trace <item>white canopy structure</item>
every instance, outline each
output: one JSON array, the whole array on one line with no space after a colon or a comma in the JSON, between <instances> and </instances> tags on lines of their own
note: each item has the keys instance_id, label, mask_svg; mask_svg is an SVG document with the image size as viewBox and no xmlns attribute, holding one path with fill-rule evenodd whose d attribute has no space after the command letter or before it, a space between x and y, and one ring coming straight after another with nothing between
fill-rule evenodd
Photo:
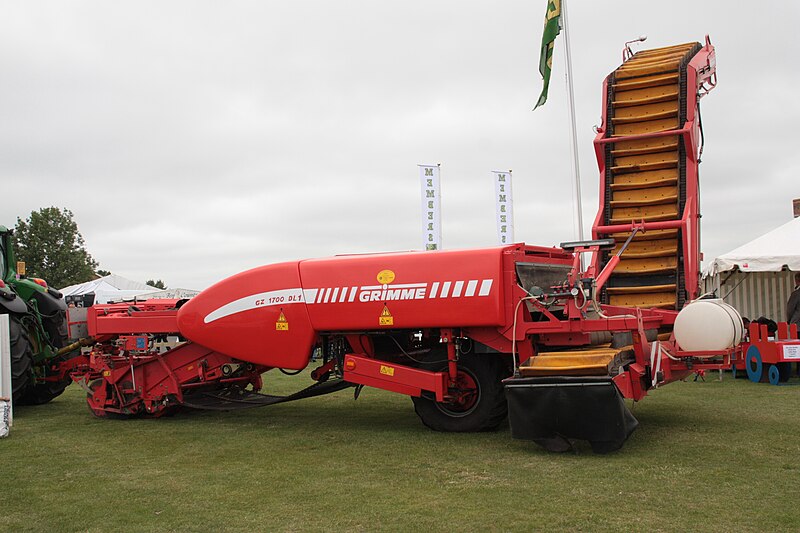
<instances>
[{"instance_id":1,"label":"white canopy structure","mask_svg":"<svg viewBox=\"0 0 800 533\"><path fill-rule=\"evenodd\" d=\"M156 290L156 291L140 295L138 297L150 299L180 299L193 297L199 294L199 291L195 290L179 288L170 288L163 290Z\"/></svg>"},{"instance_id":2,"label":"white canopy structure","mask_svg":"<svg viewBox=\"0 0 800 533\"><path fill-rule=\"evenodd\" d=\"M735 268L742 272L776 272L786 269L794 271L800 271L800 216L779 227L725 254L718 256L707 266L703 273L704 277L731 270Z\"/></svg>"},{"instance_id":3,"label":"white canopy structure","mask_svg":"<svg viewBox=\"0 0 800 533\"><path fill-rule=\"evenodd\" d=\"M107 303L111 301L118 301L132 299L146 294L150 298L156 297L153 293L162 292L155 288L146 284L130 280L121 276L112 274L85 283L73 285L60 290L65 297L72 296L94 294L94 303Z\"/></svg>"},{"instance_id":4,"label":"white canopy structure","mask_svg":"<svg viewBox=\"0 0 800 533\"><path fill-rule=\"evenodd\" d=\"M753 319L763 316L776 321L786 320L785 313L785 305L794 287L792 271L800 271L800 216L779 227L739 247L712 260L703 271L704 292L716 291L717 295L736 308L743 316Z\"/></svg>"}]
</instances>

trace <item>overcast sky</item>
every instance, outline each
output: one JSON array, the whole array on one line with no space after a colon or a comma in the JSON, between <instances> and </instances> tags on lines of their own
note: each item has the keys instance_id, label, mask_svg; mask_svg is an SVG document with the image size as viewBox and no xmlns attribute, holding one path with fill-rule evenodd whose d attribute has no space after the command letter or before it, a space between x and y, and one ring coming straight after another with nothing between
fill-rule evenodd
<instances>
[{"instance_id":1,"label":"overcast sky","mask_svg":"<svg viewBox=\"0 0 800 533\"><path fill-rule=\"evenodd\" d=\"M11 226L34 210L52 205L72 209L89 251L103 268L138 281L161 277L169 286L200 289L244 269L279 261L344 253L421 249L419 164L442 164L444 248L491 246L496 240L491 170L513 169L517 240L549 246L575 238L563 37L557 40L549 101L532 113L541 86L538 59L546 0L494 2L434 1L225 1L121 2L64 0L51 2L0 2L0 179L3 185L0 224ZM717 50L719 87L701 102L706 141L701 168L702 247L707 258L723 253L791 219L791 198L800 197L800 37L800 4L681 0L669 2L571 0L569 10L584 217L587 234L597 209L598 172L592 146L593 126L599 122L602 80L619 65L623 42L647 33L644 49L702 40L708 32Z\"/></svg>"}]
</instances>

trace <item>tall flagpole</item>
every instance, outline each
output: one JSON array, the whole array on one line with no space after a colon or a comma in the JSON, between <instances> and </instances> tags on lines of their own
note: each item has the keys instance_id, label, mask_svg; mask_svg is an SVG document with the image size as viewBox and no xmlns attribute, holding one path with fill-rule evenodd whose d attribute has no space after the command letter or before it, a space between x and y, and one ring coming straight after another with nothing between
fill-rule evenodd
<instances>
[{"instance_id":1,"label":"tall flagpole","mask_svg":"<svg viewBox=\"0 0 800 533\"><path fill-rule=\"evenodd\" d=\"M575 198L575 203L577 215L578 235L578 241L584 241L580 175L578 151L573 85L572 84L572 69L570 39L570 33L568 27L567 5L567 0L561 0L561 11L565 41L566 74L566 78L569 106L569 111L571 126L571 136L572 168L574 176Z\"/></svg>"}]
</instances>

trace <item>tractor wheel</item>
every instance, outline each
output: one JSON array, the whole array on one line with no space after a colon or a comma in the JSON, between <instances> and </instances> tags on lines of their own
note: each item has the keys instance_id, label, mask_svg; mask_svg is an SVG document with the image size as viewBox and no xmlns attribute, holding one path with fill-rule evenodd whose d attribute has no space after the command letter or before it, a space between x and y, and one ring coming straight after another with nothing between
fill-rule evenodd
<instances>
[{"instance_id":1,"label":"tractor wheel","mask_svg":"<svg viewBox=\"0 0 800 533\"><path fill-rule=\"evenodd\" d=\"M71 378L68 375L65 379L52 382L32 383L22 400L22 404L33 405L41 405L49 402L63 393L64 391L72 382ZM57 340L52 343L55 348L60 348L66 345L63 337L55 337ZM78 351L70 357L75 357L79 355Z\"/></svg>"},{"instance_id":2,"label":"tractor wheel","mask_svg":"<svg viewBox=\"0 0 800 533\"><path fill-rule=\"evenodd\" d=\"M22 404L33 405L39 405L47 403L63 393L66 388L70 385L72 381L69 377L60 381L38 383L30 387L22 400Z\"/></svg>"},{"instance_id":3,"label":"tractor wheel","mask_svg":"<svg viewBox=\"0 0 800 533\"><path fill-rule=\"evenodd\" d=\"M473 432L495 430L507 418L507 405L501 380L509 375L509 371L499 355L487 354L482 355L466 354L459 357L456 386L449 390L455 399L447 402L440 402L424 397L412 397L415 411L425 425L433 430L451 432ZM447 366L439 364L435 370L446 370Z\"/></svg>"},{"instance_id":4,"label":"tractor wheel","mask_svg":"<svg viewBox=\"0 0 800 533\"><path fill-rule=\"evenodd\" d=\"M42 317L42 324L50 340L50 343L56 350L68 345L68 336L66 315L66 311L60 311L53 314L52 316Z\"/></svg>"},{"instance_id":5,"label":"tractor wheel","mask_svg":"<svg viewBox=\"0 0 800 533\"><path fill-rule=\"evenodd\" d=\"M14 403L22 402L30 386L32 378L32 371L33 355L28 336L26 331L19 321L14 316L9 316L10 349L11 353L11 368L12 394Z\"/></svg>"}]
</instances>

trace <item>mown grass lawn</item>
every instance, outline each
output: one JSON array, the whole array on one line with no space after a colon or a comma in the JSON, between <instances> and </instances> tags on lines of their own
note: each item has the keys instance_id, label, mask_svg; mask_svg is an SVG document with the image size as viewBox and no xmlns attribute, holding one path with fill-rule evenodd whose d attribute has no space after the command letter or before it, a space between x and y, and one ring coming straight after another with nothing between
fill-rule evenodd
<instances>
[{"instance_id":1,"label":"mown grass lawn","mask_svg":"<svg viewBox=\"0 0 800 533\"><path fill-rule=\"evenodd\" d=\"M350 391L286 404L232 413L191 412L160 420L103 421L89 415L82 391L74 385L49 405L17 409L11 437L0 441L0 472L5 488L0 499L0 531L361 531L384 530L419 531L787 531L800 529L800 386L773 386L726 378L722 381L675 383L658 390L633 408L641 425L620 452L603 456L593 455L587 446L571 454L551 454L530 443L511 439L508 429L484 434L443 434L430 431L419 422L407 397L366 388L355 402ZM272 391L288 392L306 386L307 377L265 376Z\"/></svg>"}]
</instances>

